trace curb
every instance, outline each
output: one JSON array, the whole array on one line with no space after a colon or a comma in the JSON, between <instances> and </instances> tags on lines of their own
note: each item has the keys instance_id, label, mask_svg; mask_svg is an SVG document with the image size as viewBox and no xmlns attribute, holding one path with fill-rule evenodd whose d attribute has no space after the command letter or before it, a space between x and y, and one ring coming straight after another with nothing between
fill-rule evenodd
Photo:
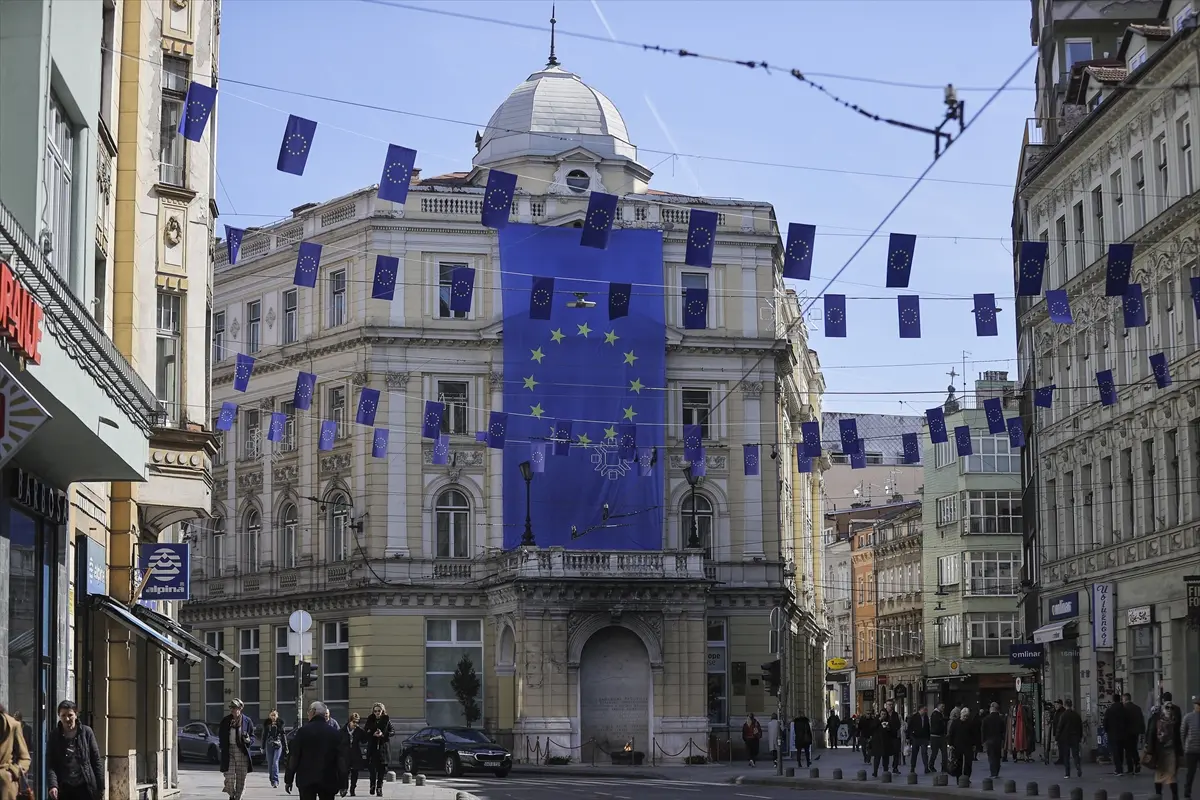
<instances>
[{"instance_id":1,"label":"curb","mask_svg":"<svg viewBox=\"0 0 1200 800\"><path fill-rule=\"evenodd\" d=\"M661 772L649 771L635 767L627 768L602 766L592 767L583 765L563 766L539 765L514 767L509 774L513 776L544 776L548 775L569 776L586 776L612 778L616 777L629 778L637 780L655 780L667 777Z\"/></svg>"},{"instance_id":2,"label":"curb","mask_svg":"<svg viewBox=\"0 0 1200 800\"><path fill-rule=\"evenodd\" d=\"M732 784L766 786L799 790L808 790L817 789L837 792L895 797L915 798L919 800L932 797L992 796L996 795L1005 796L1001 791L986 792L978 787L979 783L974 781L970 788L964 789L956 786L938 787L930 785L885 784L869 781L857 781L852 778L839 780L803 778L756 778L740 776L731 780Z\"/></svg>"}]
</instances>

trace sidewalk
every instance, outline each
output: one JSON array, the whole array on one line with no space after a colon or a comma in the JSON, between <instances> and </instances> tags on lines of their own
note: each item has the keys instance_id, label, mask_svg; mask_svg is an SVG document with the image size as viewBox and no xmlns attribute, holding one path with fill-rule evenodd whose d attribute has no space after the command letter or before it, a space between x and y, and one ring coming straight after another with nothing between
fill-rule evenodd
<instances>
[{"instance_id":1,"label":"sidewalk","mask_svg":"<svg viewBox=\"0 0 1200 800\"><path fill-rule=\"evenodd\" d=\"M182 765L179 771L180 795L181 800L229 800L223 791L223 775L214 768L190 768ZM476 800L474 796L460 790L445 787L404 785L399 780L384 785L384 800L461 800L465 797L469 800ZM291 795L285 794L282 782L278 789L271 789L265 769L257 769L248 776L243 800L295 800L300 795L294 787ZM365 794L365 778L359 785L362 794Z\"/></svg>"}]
</instances>

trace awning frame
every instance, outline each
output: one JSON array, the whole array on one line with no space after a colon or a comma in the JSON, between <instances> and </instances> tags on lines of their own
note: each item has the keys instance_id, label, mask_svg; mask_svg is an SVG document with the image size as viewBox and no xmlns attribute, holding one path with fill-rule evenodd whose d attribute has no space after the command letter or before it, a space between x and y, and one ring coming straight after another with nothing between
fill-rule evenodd
<instances>
[{"instance_id":1,"label":"awning frame","mask_svg":"<svg viewBox=\"0 0 1200 800\"><path fill-rule=\"evenodd\" d=\"M97 595L93 597L94 607L122 625L128 630L145 638L169 656L177 660L194 664L201 663L202 659L191 652L181 647L140 619L115 599L105 595Z\"/></svg>"},{"instance_id":2,"label":"awning frame","mask_svg":"<svg viewBox=\"0 0 1200 800\"><path fill-rule=\"evenodd\" d=\"M1076 619L1069 619L1050 622L1040 627L1031 633L1031 638L1033 643L1042 644L1050 644L1055 642L1064 640L1066 629L1070 626L1076 624Z\"/></svg>"},{"instance_id":3,"label":"awning frame","mask_svg":"<svg viewBox=\"0 0 1200 800\"><path fill-rule=\"evenodd\" d=\"M140 620L166 637L175 637L182 647L203 658L209 658L223 663L231 669L240 671L240 663L234 660L222 651L209 645L185 629L174 620L141 604L134 604L131 612Z\"/></svg>"}]
</instances>

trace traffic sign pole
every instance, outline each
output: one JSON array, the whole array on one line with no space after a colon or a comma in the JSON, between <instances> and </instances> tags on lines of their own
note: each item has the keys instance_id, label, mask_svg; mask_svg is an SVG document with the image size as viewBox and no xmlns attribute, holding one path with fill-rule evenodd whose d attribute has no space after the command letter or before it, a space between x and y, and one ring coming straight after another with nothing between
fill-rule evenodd
<instances>
[{"instance_id":1,"label":"traffic sign pole","mask_svg":"<svg viewBox=\"0 0 1200 800\"><path fill-rule=\"evenodd\" d=\"M293 612L289 618L289 629L297 635L293 637L289 636L289 645L292 641L296 641L295 666L296 696L296 716L297 720L296 727L302 726L304 721L304 693L302 669L302 665L305 655L306 646L313 623L311 615L308 611L300 609Z\"/></svg>"}]
</instances>

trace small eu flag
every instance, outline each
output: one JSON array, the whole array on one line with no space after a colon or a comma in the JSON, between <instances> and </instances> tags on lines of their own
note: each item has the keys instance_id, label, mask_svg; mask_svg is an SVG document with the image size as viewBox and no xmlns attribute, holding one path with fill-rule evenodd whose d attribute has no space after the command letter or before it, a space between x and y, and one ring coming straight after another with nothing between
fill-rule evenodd
<instances>
[{"instance_id":1,"label":"small eu flag","mask_svg":"<svg viewBox=\"0 0 1200 800\"><path fill-rule=\"evenodd\" d=\"M294 274L294 285L309 288L315 288L316 284L322 251L322 245L310 242L303 242L299 245L297 261Z\"/></svg>"},{"instance_id":2,"label":"small eu flag","mask_svg":"<svg viewBox=\"0 0 1200 800\"><path fill-rule=\"evenodd\" d=\"M225 229L228 261L231 266L236 264L242 241L245 233L244 229L235 228L226 224Z\"/></svg>"},{"instance_id":3,"label":"small eu flag","mask_svg":"<svg viewBox=\"0 0 1200 800\"><path fill-rule=\"evenodd\" d=\"M495 449L503 449L505 445L508 416L506 412L491 411L489 415L489 421L487 433L487 447Z\"/></svg>"},{"instance_id":4,"label":"small eu flag","mask_svg":"<svg viewBox=\"0 0 1200 800\"><path fill-rule=\"evenodd\" d=\"M1046 295L1050 321L1057 324L1069 325L1073 324L1073 318L1066 290L1060 289L1047 290Z\"/></svg>"},{"instance_id":5,"label":"small eu flag","mask_svg":"<svg viewBox=\"0 0 1200 800\"><path fill-rule=\"evenodd\" d=\"M395 286L396 286L399 267L399 257L377 255L372 285L372 298L390 301L394 299Z\"/></svg>"},{"instance_id":6,"label":"small eu flag","mask_svg":"<svg viewBox=\"0 0 1200 800\"><path fill-rule=\"evenodd\" d=\"M990 434L1000 434L1005 432L1006 428L1005 421L1003 415L1003 404L1001 398L991 398L984 401L983 405Z\"/></svg>"},{"instance_id":7,"label":"small eu flag","mask_svg":"<svg viewBox=\"0 0 1200 800\"><path fill-rule=\"evenodd\" d=\"M797 445L797 472L800 474L810 474L812 471L812 457L805 455L801 449L800 445Z\"/></svg>"},{"instance_id":8,"label":"small eu flag","mask_svg":"<svg viewBox=\"0 0 1200 800\"><path fill-rule=\"evenodd\" d=\"M1105 294L1110 297L1121 297L1125 295L1125 291L1131 274L1134 247L1133 243L1114 243L1109 245L1106 269Z\"/></svg>"},{"instance_id":9,"label":"small eu flag","mask_svg":"<svg viewBox=\"0 0 1200 800\"><path fill-rule=\"evenodd\" d=\"M1131 283L1126 286L1123 293L1123 306L1124 327L1128 328L1145 327L1148 323L1142 287L1139 283Z\"/></svg>"},{"instance_id":10,"label":"small eu flag","mask_svg":"<svg viewBox=\"0 0 1200 800\"><path fill-rule=\"evenodd\" d=\"M441 434L441 429L445 408L443 403L435 401L426 401L423 419L422 436L429 439L437 439Z\"/></svg>"},{"instance_id":11,"label":"small eu flag","mask_svg":"<svg viewBox=\"0 0 1200 800\"><path fill-rule=\"evenodd\" d=\"M364 387L361 391L356 417L357 424L369 427L374 426L380 400L381 390Z\"/></svg>"},{"instance_id":12,"label":"small eu flag","mask_svg":"<svg viewBox=\"0 0 1200 800\"><path fill-rule=\"evenodd\" d=\"M801 426L803 454L811 458L817 458L821 456L821 442L820 425L819 421L813 420L804 422Z\"/></svg>"},{"instance_id":13,"label":"small eu flag","mask_svg":"<svg viewBox=\"0 0 1200 800\"><path fill-rule=\"evenodd\" d=\"M957 455L960 457L966 457L973 454L971 430L968 424L955 427L954 432Z\"/></svg>"},{"instance_id":14,"label":"small eu flag","mask_svg":"<svg viewBox=\"0 0 1200 800\"><path fill-rule=\"evenodd\" d=\"M813 224L789 223L787 243L784 255L783 277L787 279L810 280L816 228Z\"/></svg>"},{"instance_id":15,"label":"small eu flag","mask_svg":"<svg viewBox=\"0 0 1200 800\"><path fill-rule=\"evenodd\" d=\"M448 434L442 434L436 437L435 444L432 455L432 463L435 465L447 465L449 461L450 437Z\"/></svg>"},{"instance_id":16,"label":"small eu flag","mask_svg":"<svg viewBox=\"0 0 1200 800\"><path fill-rule=\"evenodd\" d=\"M628 316L632 289L632 283L609 283L609 319L613 320Z\"/></svg>"},{"instance_id":17,"label":"small eu flag","mask_svg":"<svg viewBox=\"0 0 1200 800\"><path fill-rule=\"evenodd\" d=\"M902 433L903 453L903 463L910 464L915 464L920 462L920 447L917 433Z\"/></svg>"},{"instance_id":18,"label":"small eu flag","mask_svg":"<svg viewBox=\"0 0 1200 800\"><path fill-rule=\"evenodd\" d=\"M926 410L925 414L931 442L935 444L948 443L948 436L943 407L935 407Z\"/></svg>"},{"instance_id":19,"label":"small eu flag","mask_svg":"<svg viewBox=\"0 0 1200 800\"><path fill-rule=\"evenodd\" d=\"M403 205L407 197L417 154L415 150L393 144L389 145L379 185L378 194L380 199Z\"/></svg>"},{"instance_id":20,"label":"small eu flag","mask_svg":"<svg viewBox=\"0 0 1200 800\"><path fill-rule=\"evenodd\" d=\"M707 469L707 462L705 449L701 447L698 456L686 467L693 478L702 477L706 475Z\"/></svg>"},{"instance_id":21,"label":"small eu flag","mask_svg":"<svg viewBox=\"0 0 1200 800\"><path fill-rule=\"evenodd\" d=\"M692 330L699 330L707 328L708 292L707 287L692 287L685 290L683 320L685 329Z\"/></svg>"},{"instance_id":22,"label":"small eu flag","mask_svg":"<svg viewBox=\"0 0 1200 800\"><path fill-rule=\"evenodd\" d=\"M886 287L891 288L907 288L909 284L916 239L916 235L892 233L889 238L888 264L886 278Z\"/></svg>"},{"instance_id":23,"label":"small eu flag","mask_svg":"<svg viewBox=\"0 0 1200 800\"><path fill-rule=\"evenodd\" d=\"M184 112L179 124L178 133L188 140L195 142L200 142L214 106L218 90L212 87L192 81L189 84L185 99Z\"/></svg>"},{"instance_id":24,"label":"small eu flag","mask_svg":"<svg viewBox=\"0 0 1200 800\"><path fill-rule=\"evenodd\" d=\"M227 401L222 404L222 407L215 425L216 430L221 431L231 431L237 410L237 404Z\"/></svg>"},{"instance_id":25,"label":"small eu flag","mask_svg":"<svg viewBox=\"0 0 1200 800\"><path fill-rule=\"evenodd\" d=\"M997 310L996 305L995 295L991 293L976 293L974 297L974 306L975 324L977 336L998 336L998 330L996 314Z\"/></svg>"},{"instance_id":26,"label":"small eu flag","mask_svg":"<svg viewBox=\"0 0 1200 800\"><path fill-rule=\"evenodd\" d=\"M1192 301L1193 301L1194 312L1197 318L1200 319L1200 276L1190 278L1190 285Z\"/></svg>"},{"instance_id":27,"label":"small eu flag","mask_svg":"<svg viewBox=\"0 0 1200 800\"><path fill-rule=\"evenodd\" d=\"M570 420L557 420L552 423L551 436L553 442L552 455L557 456L564 456L569 455L572 437L573 422Z\"/></svg>"},{"instance_id":28,"label":"small eu flag","mask_svg":"<svg viewBox=\"0 0 1200 800\"><path fill-rule=\"evenodd\" d=\"M243 392L247 391L251 375L255 362L255 358L246 354L240 353L237 355L233 385L234 391Z\"/></svg>"},{"instance_id":29,"label":"small eu flag","mask_svg":"<svg viewBox=\"0 0 1200 800\"><path fill-rule=\"evenodd\" d=\"M589 202L583 226L580 244L587 247L603 249L607 247L617 212L618 196L599 192L592 192L589 198Z\"/></svg>"},{"instance_id":30,"label":"small eu flag","mask_svg":"<svg viewBox=\"0 0 1200 800\"><path fill-rule=\"evenodd\" d=\"M1048 408L1053 408L1053 396L1056 385L1052 384L1047 386L1037 388L1035 392L1035 407Z\"/></svg>"},{"instance_id":31,"label":"small eu flag","mask_svg":"<svg viewBox=\"0 0 1200 800\"><path fill-rule=\"evenodd\" d=\"M1048 249L1048 242L1035 242L1025 241L1020 243L1019 250L1019 272L1017 292L1018 296L1037 296L1041 294L1044 271L1047 259Z\"/></svg>"},{"instance_id":32,"label":"small eu flag","mask_svg":"<svg viewBox=\"0 0 1200 800\"><path fill-rule=\"evenodd\" d=\"M1101 404L1105 406L1110 406L1116 404L1117 400L1117 392L1115 386L1115 382L1112 370L1105 370L1096 373L1096 379L1099 387Z\"/></svg>"},{"instance_id":33,"label":"small eu flag","mask_svg":"<svg viewBox=\"0 0 1200 800\"><path fill-rule=\"evenodd\" d=\"M532 281L529 314L530 319L539 320L551 320L555 279L551 277L534 277Z\"/></svg>"},{"instance_id":34,"label":"small eu flag","mask_svg":"<svg viewBox=\"0 0 1200 800\"><path fill-rule=\"evenodd\" d=\"M856 448L854 452L850 453L850 460L851 468L855 470L866 468L865 451L862 438L856 441Z\"/></svg>"},{"instance_id":35,"label":"small eu flag","mask_svg":"<svg viewBox=\"0 0 1200 800\"><path fill-rule=\"evenodd\" d=\"M310 410L315 393L315 389L317 378L315 373L300 372L297 377L293 400L294 407L298 410Z\"/></svg>"},{"instance_id":36,"label":"small eu flag","mask_svg":"<svg viewBox=\"0 0 1200 800\"><path fill-rule=\"evenodd\" d=\"M638 455L639 477L653 477L653 468L656 462L657 456L657 448L653 447L639 448Z\"/></svg>"},{"instance_id":37,"label":"small eu flag","mask_svg":"<svg viewBox=\"0 0 1200 800\"><path fill-rule=\"evenodd\" d=\"M517 175L492 169L489 173L482 205L481 223L487 227L498 229L505 227L509 221L517 180Z\"/></svg>"},{"instance_id":38,"label":"small eu flag","mask_svg":"<svg viewBox=\"0 0 1200 800\"><path fill-rule=\"evenodd\" d=\"M623 461L633 461L636 457L636 444L637 436L635 423L620 423L617 427L618 449L618 458Z\"/></svg>"},{"instance_id":39,"label":"small eu flag","mask_svg":"<svg viewBox=\"0 0 1200 800\"><path fill-rule=\"evenodd\" d=\"M303 175L317 126L316 122L299 117L295 115L290 115L285 130L278 157L277 170L299 176Z\"/></svg>"},{"instance_id":40,"label":"small eu flag","mask_svg":"<svg viewBox=\"0 0 1200 800\"><path fill-rule=\"evenodd\" d=\"M530 454L529 458L533 473L544 473L546 458L546 444L543 442L530 442Z\"/></svg>"},{"instance_id":41,"label":"small eu flag","mask_svg":"<svg viewBox=\"0 0 1200 800\"><path fill-rule=\"evenodd\" d=\"M842 446L843 452L847 454L854 452L856 444L859 440L857 426L857 422L855 418L844 418L839 420L839 435Z\"/></svg>"},{"instance_id":42,"label":"small eu flag","mask_svg":"<svg viewBox=\"0 0 1200 800\"><path fill-rule=\"evenodd\" d=\"M744 458L744 474L747 476L758 476L760 473L759 450L759 445L755 444L743 444Z\"/></svg>"},{"instance_id":43,"label":"small eu flag","mask_svg":"<svg viewBox=\"0 0 1200 800\"><path fill-rule=\"evenodd\" d=\"M901 295L897 297L898 308L899 330L899 338L921 338L920 306L919 295Z\"/></svg>"},{"instance_id":44,"label":"small eu flag","mask_svg":"<svg viewBox=\"0 0 1200 800\"><path fill-rule=\"evenodd\" d=\"M335 420L322 420L320 427L318 449L320 451L328 451L333 449L337 434L337 424Z\"/></svg>"},{"instance_id":45,"label":"small eu flag","mask_svg":"<svg viewBox=\"0 0 1200 800\"><path fill-rule=\"evenodd\" d=\"M282 442L286 428L287 416L284 412L272 412L268 431L267 440L271 442Z\"/></svg>"},{"instance_id":46,"label":"small eu flag","mask_svg":"<svg viewBox=\"0 0 1200 800\"><path fill-rule=\"evenodd\" d=\"M846 301L845 295L837 294L825 294L824 302L825 337L830 338L845 338L847 334Z\"/></svg>"},{"instance_id":47,"label":"small eu flag","mask_svg":"<svg viewBox=\"0 0 1200 800\"><path fill-rule=\"evenodd\" d=\"M466 313L471 310L475 277L475 269L468 267L455 267L452 271L451 286L450 311Z\"/></svg>"},{"instance_id":48,"label":"small eu flag","mask_svg":"<svg viewBox=\"0 0 1200 800\"><path fill-rule=\"evenodd\" d=\"M387 428L375 428L373 435L372 448L372 456L375 458L387 458L390 436L390 430Z\"/></svg>"},{"instance_id":49,"label":"small eu flag","mask_svg":"<svg viewBox=\"0 0 1200 800\"><path fill-rule=\"evenodd\" d=\"M1149 360L1157 386L1161 389L1166 388L1171 385L1172 381L1165 353L1159 353L1150 355Z\"/></svg>"},{"instance_id":50,"label":"small eu flag","mask_svg":"<svg viewBox=\"0 0 1200 800\"><path fill-rule=\"evenodd\" d=\"M476 431L475 437L475 441L479 443L487 443L487 431Z\"/></svg>"},{"instance_id":51,"label":"small eu flag","mask_svg":"<svg viewBox=\"0 0 1200 800\"><path fill-rule=\"evenodd\" d=\"M1023 425L1022 421L1020 417L1015 417L1007 419L1007 430L1009 438L1010 448L1020 448L1025 446L1025 439Z\"/></svg>"},{"instance_id":52,"label":"small eu flag","mask_svg":"<svg viewBox=\"0 0 1200 800\"><path fill-rule=\"evenodd\" d=\"M689 223L685 255L685 265L699 267L711 267L712 264L718 216L717 212L695 209L691 209L689 213Z\"/></svg>"},{"instance_id":53,"label":"small eu flag","mask_svg":"<svg viewBox=\"0 0 1200 800\"><path fill-rule=\"evenodd\" d=\"M683 426L683 440L684 448L683 455L684 461L690 462L694 462L698 460L702 457L703 442L702 435L702 426L697 424L691 424Z\"/></svg>"}]
</instances>

